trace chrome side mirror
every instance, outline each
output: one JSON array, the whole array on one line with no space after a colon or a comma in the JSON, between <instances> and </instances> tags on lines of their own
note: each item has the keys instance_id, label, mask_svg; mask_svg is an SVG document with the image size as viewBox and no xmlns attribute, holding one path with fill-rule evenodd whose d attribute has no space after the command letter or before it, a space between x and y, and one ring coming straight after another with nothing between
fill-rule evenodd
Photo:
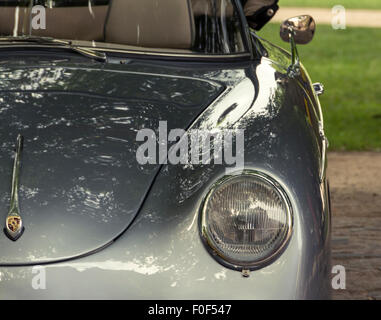
<instances>
[{"instance_id":1,"label":"chrome side mirror","mask_svg":"<svg viewBox=\"0 0 381 320\"><path fill-rule=\"evenodd\" d=\"M300 64L299 57L296 44L306 44L310 42L313 38L316 28L316 24L314 20L311 16L307 15L302 15L288 19L281 24L280 33L281 39L291 44L291 64L288 69L288 74L291 78L300 75Z\"/></svg>"},{"instance_id":2,"label":"chrome side mirror","mask_svg":"<svg viewBox=\"0 0 381 320\"><path fill-rule=\"evenodd\" d=\"M291 18L284 21L281 26L280 31L280 35L283 41L290 42L292 35L296 44L307 44L313 39L316 27L316 23L312 17L308 15L303 15Z\"/></svg>"}]
</instances>

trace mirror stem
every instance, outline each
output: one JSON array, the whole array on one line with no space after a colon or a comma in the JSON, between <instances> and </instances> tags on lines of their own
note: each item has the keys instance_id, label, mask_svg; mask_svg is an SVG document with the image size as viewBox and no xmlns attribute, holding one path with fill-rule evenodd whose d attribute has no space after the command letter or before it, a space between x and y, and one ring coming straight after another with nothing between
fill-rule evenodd
<instances>
[{"instance_id":1,"label":"mirror stem","mask_svg":"<svg viewBox=\"0 0 381 320\"><path fill-rule=\"evenodd\" d=\"M300 63L299 56L296 43L294 37L294 31L290 26L289 29L289 35L291 47L291 64L288 68L288 75L292 78L293 78L300 75Z\"/></svg>"}]
</instances>

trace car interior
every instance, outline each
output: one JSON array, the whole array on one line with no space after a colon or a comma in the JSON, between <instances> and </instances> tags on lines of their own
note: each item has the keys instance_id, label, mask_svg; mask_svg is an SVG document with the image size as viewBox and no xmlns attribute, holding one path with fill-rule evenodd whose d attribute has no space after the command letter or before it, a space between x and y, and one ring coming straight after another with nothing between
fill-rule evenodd
<instances>
[{"instance_id":1,"label":"car interior","mask_svg":"<svg viewBox=\"0 0 381 320\"><path fill-rule=\"evenodd\" d=\"M46 29L35 29L30 27L34 15L31 11L31 7L26 6L28 1L10 1L0 0L0 35L5 36L33 35L65 39L100 42L148 48L163 48L188 50L189 52L222 53L244 52L244 47L242 41L240 20L233 8L232 0L159 0L94 0L89 1L85 0L68 0L54 1L54 7L46 6ZM71 4L75 1L75 6Z\"/></svg>"}]
</instances>

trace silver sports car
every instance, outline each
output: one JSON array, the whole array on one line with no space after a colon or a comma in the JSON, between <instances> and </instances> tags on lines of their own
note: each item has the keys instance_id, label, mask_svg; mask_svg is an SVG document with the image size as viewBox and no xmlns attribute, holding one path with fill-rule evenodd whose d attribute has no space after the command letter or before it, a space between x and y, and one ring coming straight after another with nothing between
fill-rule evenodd
<instances>
[{"instance_id":1,"label":"silver sports car","mask_svg":"<svg viewBox=\"0 0 381 320\"><path fill-rule=\"evenodd\" d=\"M0 235L0 299L321 299L330 297L330 206L326 167L327 142L318 95L324 91L322 85L312 83L298 56L297 45L308 43L314 35L315 21L308 15L287 19L281 26L280 36L290 44L290 54L255 34L279 9L276 0L0 0L0 222L4 231Z\"/></svg>"}]
</instances>

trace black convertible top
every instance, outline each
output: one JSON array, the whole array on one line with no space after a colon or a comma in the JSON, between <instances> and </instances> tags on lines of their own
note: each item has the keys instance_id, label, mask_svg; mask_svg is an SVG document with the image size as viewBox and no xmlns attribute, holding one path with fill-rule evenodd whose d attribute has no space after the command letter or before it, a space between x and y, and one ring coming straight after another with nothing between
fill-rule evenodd
<instances>
[{"instance_id":1,"label":"black convertible top","mask_svg":"<svg viewBox=\"0 0 381 320\"><path fill-rule=\"evenodd\" d=\"M279 8L278 4L279 0L240 0L244 9L250 27L256 30L260 30L275 14Z\"/></svg>"}]
</instances>

